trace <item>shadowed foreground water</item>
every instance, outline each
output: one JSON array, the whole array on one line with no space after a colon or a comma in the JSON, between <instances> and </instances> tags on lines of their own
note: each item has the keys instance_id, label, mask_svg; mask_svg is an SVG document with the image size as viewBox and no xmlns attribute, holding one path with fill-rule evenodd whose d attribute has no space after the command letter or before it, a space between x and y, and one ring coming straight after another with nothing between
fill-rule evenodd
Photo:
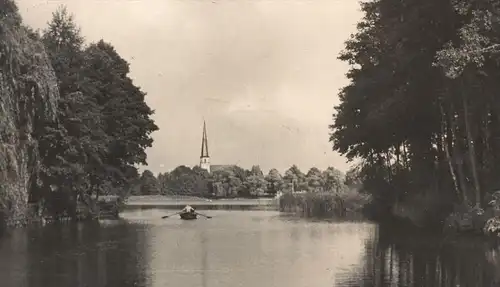
<instances>
[{"instance_id":1,"label":"shadowed foreground water","mask_svg":"<svg viewBox=\"0 0 500 287\"><path fill-rule=\"evenodd\" d=\"M53 286L126 287L136 286L209 287L264 286L268 287L349 286L497 286L499 271L496 250L490 246L471 244L458 248L442 247L434 239L396 236L369 223L348 223L314 222L290 218L271 211L227 211L217 210L207 211L215 218L192 221L182 221L175 218L159 219L167 211L155 210L126 212L123 220L97 223L68 224L15 230L8 236L0 239L0 287L49 287Z\"/></svg>"}]
</instances>

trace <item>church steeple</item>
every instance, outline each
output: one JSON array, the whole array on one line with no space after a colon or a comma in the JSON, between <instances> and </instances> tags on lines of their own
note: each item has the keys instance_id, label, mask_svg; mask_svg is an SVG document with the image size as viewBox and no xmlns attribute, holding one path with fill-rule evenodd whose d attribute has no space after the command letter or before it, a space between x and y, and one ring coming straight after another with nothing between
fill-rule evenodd
<instances>
[{"instance_id":1,"label":"church steeple","mask_svg":"<svg viewBox=\"0 0 500 287\"><path fill-rule=\"evenodd\" d=\"M200 167L210 172L210 159L208 149L208 141L207 139L206 124L204 120L203 130L202 141L201 150L200 163Z\"/></svg>"}]
</instances>

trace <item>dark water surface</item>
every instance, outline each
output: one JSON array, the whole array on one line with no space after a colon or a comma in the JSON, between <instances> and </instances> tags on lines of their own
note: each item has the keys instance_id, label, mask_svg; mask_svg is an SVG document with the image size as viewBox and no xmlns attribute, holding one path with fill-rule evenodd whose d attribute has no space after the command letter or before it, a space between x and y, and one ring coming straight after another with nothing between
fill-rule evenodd
<instances>
[{"instance_id":1,"label":"dark water surface","mask_svg":"<svg viewBox=\"0 0 500 287\"><path fill-rule=\"evenodd\" d=\"M245 287L400 286L498 286L500 269L497 257L498 249L482 244L463 244L459 247L442 247L437 240L424 237L396 235L371 223L353 223L313 222L285 217L274 211L229 211L217 210L207 211L214 218L191 221L181 221L176 218L160 219L167 211L158 210L126 211L123 220L97 223L65 224L35 228L17 229L7 236L0 239L0 287L84 287L132 287L168 287Z\"/></svg>"}]
</instances>

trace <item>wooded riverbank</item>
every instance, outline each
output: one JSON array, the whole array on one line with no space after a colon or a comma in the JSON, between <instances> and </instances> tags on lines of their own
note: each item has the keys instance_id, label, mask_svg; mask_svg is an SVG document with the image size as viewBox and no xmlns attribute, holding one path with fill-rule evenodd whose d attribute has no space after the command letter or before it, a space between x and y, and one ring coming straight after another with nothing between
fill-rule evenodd
<instances>
[{"instance_id":1,"label":"wooded riverbank","mask_svg":"<svg viewBox=\"0 0 500 287\"><path fill-rule=\"evenodd\" d=\"M0 228L45 220L62 220L100 217L110 207L98 200L101 194L117 194L123 197L129 191L131 182L139 177L136 165L146 163L145 149L152 146L151 133L159 129L150 117L154 113L144 101L145 93L135 85L129 75L129 65L118 53L112 45L103 40L93 43L86 43L72 16L62 5L54 14L44 31L36 31L25 25L13 0L0 1L0 197Z\"/></svg>"},{"instance_id":2,"label":"wooded riverbank","mask_svg":"<svg viewBox=\"0 0 500 287\"><path fill-rule=\"evenodd\" d=\"M368 1L361 4L363 19L358 23L357 30L347 42L338 58L351 66L347 76L350 81L339 93L340 104L336 106L330 139L334 149L358 164L352 169L363 184L363 190L374 197L369 209L380 220L393 217L405 220L417 227L466 233L499 233L498 201L494 201L499 187L500 151L498 138L500 134L499 117L500 113L498 76L500 72L499 62L500 8L491 1L434 1L430 0L403 2L390 1ZM414 15L426 15L419 18Z\"/></svg>"}]
</instances>

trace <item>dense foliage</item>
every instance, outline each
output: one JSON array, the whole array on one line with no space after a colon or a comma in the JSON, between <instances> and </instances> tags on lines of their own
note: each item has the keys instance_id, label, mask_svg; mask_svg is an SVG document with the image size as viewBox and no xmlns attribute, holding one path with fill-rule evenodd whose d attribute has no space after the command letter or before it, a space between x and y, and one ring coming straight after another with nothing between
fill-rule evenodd
<instances>
[{"instance_id":1,"label":"dense foliage","mask_svg":"<svg viewBox=\"0 0 500 287\"><path fill-rule=\"evenodd\" d=\"M54 14L47 28L41 33L30 30L30 37L42 44L45 48L58 81L59 98L56 118L38 119L32 135L38 144L38 151L40 155L41 168L37 178L32 178L37 183L31 185L30 199L31 203L41 203L45 210L55 216L75 216L80 202L92 207L99 196L104 194L126 192L139 177L136 165L146 163L145 149L152 145L151 133L159 129L150 118L153 112L144 101L145 93L135 85L129 76L129 65L117 52L112 45L102 40L96 43L86 44L73 18L62 6ZM8 1L9 5L16 7L12 1Z\"/></svg>"},{"instance_id":2,"label":"dense foliage","mask_svg":"<svg viewBox=\"0 0 500 287\"><path fill-rule=\"evenodd\" d=\"M160 173L156 178L150 170L145 170L133 191L132 195L183 195L229 197L247 197L274 196L278 192L302 191L315 192L340 192L346 189L344 174L331 166L324 171L314 167L305 174L295 165L289 168L283 177L276 169L271 169L266 176L259 166L254 166L249 170L233 165L209 173L197 166L191 168L184 166L179 166L168 173Z\"/></svg>"},{"instance_id":3,"label":"dense foliage","mask_svg":"<svg viewBox=\"0 0 500 287\"><path fill-rule=\"evenodd\" d=\"M39 172L41 168L37 142L32 135L44 121L52 121L56 116L57 103L59 96L56 77L44 48L31 29L23 25L17 7L12 0L1 0L0 5L0 233L4 225L15 225L25 223L25 219L29 216L28 199L31 188L37 185Z\"/></svg>"},{"instance_id":4,"label":"dense foliage","mask_svg":"<svg viewBox=\"0 0 500 287\"><path fill-rule=\"evenodd\" d=\"M430 194L436 211L450 211L457 205L482 212L490 192L499 188L500 152L498 138L500 134L500 102L495 95L500 91L499 32L500 3L490 0L412 0L406 1L376 0L361 3L364 19L357 24L357 31L347 42L339 58L352 66L347 75L351 82L340 91L340 103L335 109L331 138L334 149L352 160L360 160L359 175L363 181L365 189L373 194L379 201L391 204L397 202L411 202L410 198ZM431 206L424 203L423 209Z\"/></svg>"}]
</instances>

